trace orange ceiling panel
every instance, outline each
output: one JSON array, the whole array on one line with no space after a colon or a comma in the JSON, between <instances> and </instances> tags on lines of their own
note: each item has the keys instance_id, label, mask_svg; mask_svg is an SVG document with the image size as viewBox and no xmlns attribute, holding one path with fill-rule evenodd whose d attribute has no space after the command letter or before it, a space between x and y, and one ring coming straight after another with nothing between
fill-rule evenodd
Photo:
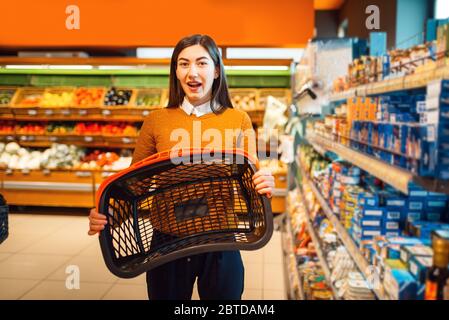
<instances>
[{"instance_id":1,"label":"orange ceiling panel","mask_svg":"<svg viewBox=\"0 0 449 320\"><path fill-rule=\"evenodd\" d=\"M55 0L16 0L14 1L2 1L0 25L0 46L13 47L133 47L156 46L174 46L181 37L195 33L210 34L221 46L263 46L304 47L313 36L314 24L314 0L198 0L194 1L176 0ZM66 21L70 14L65 13L68 5L76 5L79 9L79 29L71 30L66 29Z\"/></svg>"},{"instance_id":2,"label":"orange ceiling panel","mask_svg":"<svg viewBox=\"0 0 449 320\"><path fill-rule=\"evenodd\" d=\"M315 10L336 10L341 8L341 7L345 1L346 0L314 0L314 6Z\"/></svg>"}]
</instances>

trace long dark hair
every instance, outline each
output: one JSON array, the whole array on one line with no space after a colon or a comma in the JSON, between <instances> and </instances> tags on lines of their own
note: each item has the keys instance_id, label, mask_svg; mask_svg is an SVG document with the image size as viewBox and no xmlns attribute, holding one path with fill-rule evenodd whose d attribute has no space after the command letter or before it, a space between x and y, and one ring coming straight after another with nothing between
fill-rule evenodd
<instances>
[{"instance_id":1,"label":"long dark hair","mask_svg":"<svg viewBox=\"0 0 449 320\"><path fill-rule=\"evenodd\" d=\"M221 57L216 44L212 38L207 35L196 34L184 38L179 41L175 47L171 59L170 67L169 92L169 97L168 108L177 108L182 104L185 94L176 75L178 57L181 51L186 48L195 45L200 45L207 50L213 61L215 67L219 67L219 73L218 78L214 80L212 87L211 104L211 109L217 114L222 112L229 108L233 108L227 85L226 77L224 72L224 68Z\"/></svg>"}]
</instances>

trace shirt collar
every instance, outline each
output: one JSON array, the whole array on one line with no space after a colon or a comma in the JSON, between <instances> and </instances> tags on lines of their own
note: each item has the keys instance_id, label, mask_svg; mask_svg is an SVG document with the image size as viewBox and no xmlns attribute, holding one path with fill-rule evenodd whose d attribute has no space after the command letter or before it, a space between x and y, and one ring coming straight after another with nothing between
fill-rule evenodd
<instances>
[{"instance_id":1,"label":"shirt collar","mask_svg":"<svg viewBox=\"0 0 449 320\"><path fill-rule=\"evenodd\" d=\"M188 101L186 97L184 97L184 99L180 107L184 110L184 112L188 115L194 114L197 118L202 116L213 112L211 108L210 101L207 102L201 105L195 107Z\"/></svg>"}]
</instances>

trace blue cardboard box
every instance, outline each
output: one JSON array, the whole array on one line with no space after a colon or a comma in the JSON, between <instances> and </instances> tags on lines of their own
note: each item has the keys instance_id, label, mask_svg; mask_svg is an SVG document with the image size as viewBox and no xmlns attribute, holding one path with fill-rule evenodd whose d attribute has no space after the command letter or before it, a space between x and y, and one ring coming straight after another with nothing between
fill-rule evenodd
<instances>
[{"instance_id":1,"label":"blue cardboard box","mask_svg":"<svg viewBox=\"0 0 449 320\"><path fill-rule=\"evenodd\" d=\"M419 211L424 209L425 203L425 198L421 198L411 197L408 200L408 209L412 211Z\"/></svg>"},{"instance_id":2,"label":"blue cardboard box","mask_svg":"<svg viewBox=\"0 0 449 320\"><path fill-rule=\"evenodd\" d=\"M426 279L427 271L432 267L433 263L433 258L430 256L412 256L410 260L409 261L409 270L411 274L416 280L422 284L424 284Z\"/></svg>"},{"instance_id":3,"label":"blue cardboard box","mask_svg":"<svg viewBox=\"0 0 449 320\"><path fill-rule=\"evenodd\" d=\"M363 217L376 217L381 218L384 216L385 208L377 207L378 208L375 207L371 208L363 208L361 211L362 218Z\"/></svg>"},{"instance_id":4,"label":"blue cardboard box","mask_svg":"<svg viewBox=\"0 0 449 320\"><path fill-rule=\"evenodd\" d=\"M396 269L392 269L391 272L387 273L384 282L384 286L386 286L388 292L391 297L396 300L415 300L417 291L417 285L416 281L410 273L406 270Z\"/></svg>"},{"instance_id":5,"label":"blue cardboard box","mask_svg":"<svg viewBox=\"0 0 449 320\"><path fill-rule=\"evenodd\" d=\"M442 221L444 216L442 212L438 211L425 211L424 214L424 219L427 221L434 222L438 222Z\"/></svg>"}]
</instances>

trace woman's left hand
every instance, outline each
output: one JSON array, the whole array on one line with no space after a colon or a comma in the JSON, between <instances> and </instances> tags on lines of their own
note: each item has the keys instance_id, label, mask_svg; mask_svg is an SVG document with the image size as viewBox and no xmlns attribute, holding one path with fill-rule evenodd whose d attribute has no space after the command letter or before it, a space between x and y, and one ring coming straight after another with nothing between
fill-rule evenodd
<instances>
[{"instance_id":1,"label":"woman's left hand","mask_svg":"<svg viewBox=\"0 0 449 320\"><path fill-rule=\"evenodd\" d=\"M258 171L253 175L253 181L259 194L265 194L268 198L272 198L273 190L275 186L274 182L274 178L270 171L266 169L262 169Z\"/></svg>"}]
</instances>

